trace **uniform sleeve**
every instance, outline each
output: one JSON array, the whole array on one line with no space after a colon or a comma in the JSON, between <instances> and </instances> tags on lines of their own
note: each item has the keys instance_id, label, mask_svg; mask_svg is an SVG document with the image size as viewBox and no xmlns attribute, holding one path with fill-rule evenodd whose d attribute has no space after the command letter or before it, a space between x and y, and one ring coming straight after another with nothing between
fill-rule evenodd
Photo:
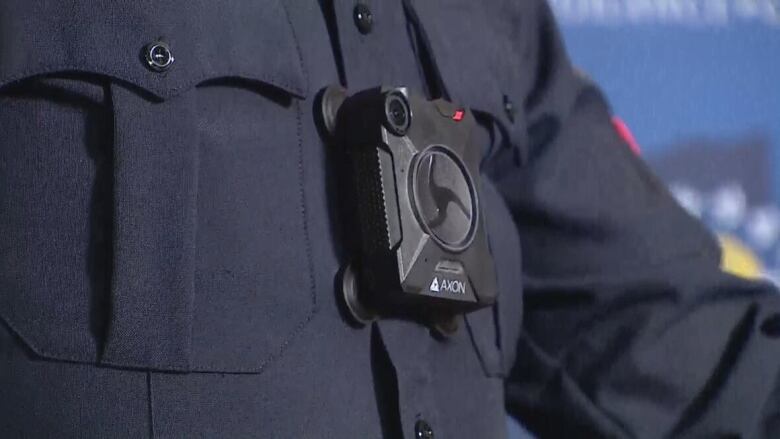
<instances>
[{"instance_id":1,"label":"uniform sleeve","mask_svg":"<svg viewBox=\"0 0 780 439\"><path fill-rule=\"evenodd\" d=\"M714 236L677 204L665 187L621 139L612 126L610 110L599 90L569 64L549 7L540 0L522 34L525 58L534 75L523 105L528 141L496 155L490 173L512 212L522 240L525 307L523 333L518 344L517 358L506 384L507 408L541 437L780 437L777 384L780 367L780 297L769 283L747 281L727 275L719 269L720 251Z\"/></svg>"}]
</instances>

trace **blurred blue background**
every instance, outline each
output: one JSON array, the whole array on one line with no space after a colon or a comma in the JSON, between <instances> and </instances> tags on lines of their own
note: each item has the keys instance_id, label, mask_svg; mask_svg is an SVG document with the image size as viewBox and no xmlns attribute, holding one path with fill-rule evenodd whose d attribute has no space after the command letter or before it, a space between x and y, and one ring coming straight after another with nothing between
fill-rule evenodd
<instances>
[{"instance_id":1,"label":"blurred blue background","mask_svg":"<svg viewBox=\"0 0 780 439\"><path fill-rule=\"evenodd\" d=\"M642 156L668 184L683 206L710 226L723 242L727 268L749 276L758 276L780 281L780 0L551 0L573 63L599 84L610 102L614 113L628 125L642 149ZM510 418L509 430L511 439L530 437Z\"/></svg>"}]
</instances>

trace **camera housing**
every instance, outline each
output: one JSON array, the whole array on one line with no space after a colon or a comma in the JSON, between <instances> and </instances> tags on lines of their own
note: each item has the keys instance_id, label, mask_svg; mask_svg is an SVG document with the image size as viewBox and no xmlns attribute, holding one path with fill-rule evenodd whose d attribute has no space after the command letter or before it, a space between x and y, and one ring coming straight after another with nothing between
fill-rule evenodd
<instances>
[{"instance_id":1,"label":"camera housing","mask_svg":"<svg viewBox=\"0 0 780 439\"><path fill-rule=\"evenodd\" d=\"M484 214L480 202L480 148L472 144L471 135L476 123L470 111L441 99L430 101L411 93L405 88L374 88L350 95L338 86L326 88L321 95L322 120L338 151L340 167L342 204L347 216L345 234L351 235L353 259L343 276L343 292L347 306L355 319L365 322L377 316L406 314L441 323L454 316L494 304L497 294L494 265L487 238Z\"/></svg>"}]
</instances>

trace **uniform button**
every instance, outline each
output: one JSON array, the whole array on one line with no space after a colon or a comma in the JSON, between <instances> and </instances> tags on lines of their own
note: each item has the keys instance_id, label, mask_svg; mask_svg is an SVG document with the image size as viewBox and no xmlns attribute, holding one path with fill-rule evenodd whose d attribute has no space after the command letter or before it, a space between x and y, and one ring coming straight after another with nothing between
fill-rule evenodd
<instances>
[{"instance_id":1,"label":"uniform button","mask_svg":"<svg viewBox=\"0 0 780 439\"><path fill-rule=\"evenodd\" d=\"M354 20L357 27L361 34L367 34L371 32L373 24L373 16L371 11L368 6L362 3L358 3L355 7L353 12L354 14Z\"/></svg>"},{"instance_id":2,"label":"uniform button","mask_svg":"<svg viewBox=\"0 0 780 439\"><path fill-rule=\"evenodd\" d=\"M434 433L430 425L424 420L420 419L415 424L415 439L434 439Z\"/></svg>"},{"instance_id":3,"label":"uniform button","mask_svg":"<svg viewBox=\"0 0 780 439\"><path fill-rule=\"evenodd\" d=\"M516 110L513 103L507 95L503 95L503 105L505 113L508 118L512 123L513 121L514 123Z\"/></svg>"},{"instance_id":4,"label":"uniform button","mask_svg":"<svg viewBox=\"0 0 780 439\"><path fill-rule=\"evenodd\" d=\"M774 314L763 321L760 328L763 334L768 337L773 338L780 338L780 314Z\"/></svg>"},{"instance_id":5,"label":"uniform button","mask_svg":"<svg viewBox=\"0 0 780 439\"><path fill-rule=\"evenodd\" d=\"M174 62L174 58L168 45L165 42L160 41L151 43L144 48L144 56L148 67L155 71L161 72L169 69Z\"/></svg>"}]
</instances>

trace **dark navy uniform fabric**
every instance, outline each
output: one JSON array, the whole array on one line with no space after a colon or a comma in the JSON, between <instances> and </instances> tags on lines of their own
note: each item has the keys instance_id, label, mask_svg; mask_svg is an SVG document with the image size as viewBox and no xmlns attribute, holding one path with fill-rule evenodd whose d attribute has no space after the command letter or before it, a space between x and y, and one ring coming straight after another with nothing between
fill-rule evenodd
<instances>
[{"instance_id":1,"label":"dark navy uniform fabric","mask_svg":"<svg viewBox=\"0 0 780 439\"><path fill-rule=\"evenodd\" d=\"M420 438L504 438L506 408L540 437L777 437L780 433L780 394L775 391L780 367L780 298L771 286L732 278L718 270L719 250L710 233L685 213L612 129L609 109L598 89L569 65L547 5L541 0L365 1L358 17L353 0L179 1L70 2L3 0L0 9L0 437L107 437ZM380 85L403 85L434 98L444 96L478 111L485 185L481 194L499 289L498 305L466 315L458 332L443 341L412 320L386 319L360 329L349 325L337 303L336 275L346 260L330 155L314 124L314 96L322 87L340 82L353 91ZM161 42L155 57L147 58L149 46Z\"/></svg>"}]
</instances>

